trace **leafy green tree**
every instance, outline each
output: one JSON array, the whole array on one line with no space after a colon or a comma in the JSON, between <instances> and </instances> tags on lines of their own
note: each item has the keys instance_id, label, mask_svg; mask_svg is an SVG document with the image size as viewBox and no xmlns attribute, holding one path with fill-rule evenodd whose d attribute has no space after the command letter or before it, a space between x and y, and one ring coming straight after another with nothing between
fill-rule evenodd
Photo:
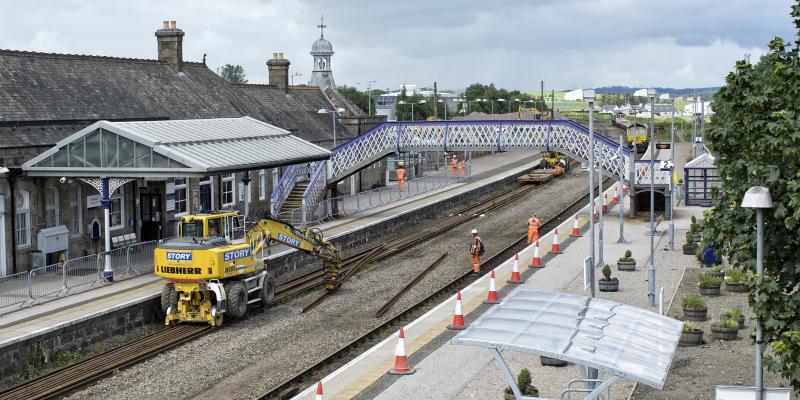
<instances>
[{"instance_id":1,"label":"leafy green tree","mask_svg":"<svg viewBox=\"0 0 800 400\"><path fill-rule=\"evenodd\" d=\"M464 93L464 97L469 100L469 112L476 112L491 113L492 109L492 100L494 100L494 113L508 113L509 105L512 112L516 111L523 101L533 101L526 104L526 108L534 106L540 110L544 111L550 109L547 105L547 96L544 101L540 96L534 96L515 90L497 89L493 84L485 85L478 83L474 83L467 87ZM488 100L489 101L475 102L476 99ZM496 101L503 98L504 102ZM517 103L515 100L521 100Z\"/></svg>"},{"instance_id":2,"label":"leafy green tree","mask_svg":"<svg viewBox=\"0 0 800 400\"><path fill-rule=\"evenodd\" d=\"M344 85L344 86L337 87L337 91L347 98L350 102L357 106L366 114L369 109L369 98L368 93L360 91L357 88ZM373 104L372 109L374 110L374 104L375 99L373 97Z\"/></svg>"},{"instance_id":3,"label":"leafy green tree","mask_svg":"<svg viewBox=\"0 0 800 400\"><path fill-rule=\"evenodd\" d=\"M764 343L769 345L771 351L765 352L765 363L770 370L779 373L788 380L796 392L800 391L800 261L800 165L800 58L799 54L800 34L792 45L777 37L769 42L769 51L754 65L741 60L737 62L734 69L726 78L726 84L714 97L715 113L708 127L707 134L723 186L713 194L721 203L707 213L703 234L704 240L710 240L733 264L755 270L755 213L753 209L739 207L745 192L751 186L762 185L770 189L774 207L765 211L764 275L757 304L751 295L750 303L763 325ZM792 6L791 14L800 33L800 1ZM760 283L756 280L749 284L753 290Z\"/></svg>"},{"instance_id":4,"label":"leafy green tree","mask_svg":"<svg viewBox=\"0 0 800 400\"><path fill-rule=\"evenodd\" d=\"M227 64L222 67L220 72L220 76L227 81L233 84L246 84L248 81L245 73L241 65L235 65Z\"/></svg>"}]
</instances>

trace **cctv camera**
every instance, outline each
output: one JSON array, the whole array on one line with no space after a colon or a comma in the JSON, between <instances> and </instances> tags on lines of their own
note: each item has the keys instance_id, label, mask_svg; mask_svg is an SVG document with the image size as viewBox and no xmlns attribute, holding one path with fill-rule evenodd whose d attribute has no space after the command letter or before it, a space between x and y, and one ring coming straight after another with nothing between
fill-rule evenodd
<instances>
[{"instance_id":1,"label":"cctv camera","mask_svg":"<svg viewBox=\"0 0 800 400\"><path fill-rule=\"evenodd\" d=\"M64 184L65 182L66 184L67 178L65 177L61 177L60 179L60 183Z\"/></svg>"}]
</instances>

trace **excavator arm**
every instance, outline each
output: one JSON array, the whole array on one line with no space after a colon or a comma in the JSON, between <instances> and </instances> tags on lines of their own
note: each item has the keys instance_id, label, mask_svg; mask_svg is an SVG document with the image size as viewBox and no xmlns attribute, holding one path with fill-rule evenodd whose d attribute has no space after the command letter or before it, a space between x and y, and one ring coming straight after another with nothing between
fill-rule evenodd
<instances>
[{"instance_id":1,"label":"excavator arm","mask_svg":"<svg viewBox=\"0 0 800 400\"><path fill-rule=\"evenodd\" d=\"M250 244L253 254L256 254L273 241L281 243L298 250L315 256L325 260L326 268L325 285L327 289L335 289L338 285L337 279L341 263L341 259L337 247L323 238L321 231L315 228L305 227L298 228L288 223L264 216L252 227L247 230L244 235L245 241Z\"/></svg>"}]
</instances>

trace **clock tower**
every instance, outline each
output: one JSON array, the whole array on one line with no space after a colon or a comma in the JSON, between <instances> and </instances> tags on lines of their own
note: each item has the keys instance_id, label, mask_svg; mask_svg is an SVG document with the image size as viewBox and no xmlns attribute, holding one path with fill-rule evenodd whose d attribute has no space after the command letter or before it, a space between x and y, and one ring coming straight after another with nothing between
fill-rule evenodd
<instances>
[{"instance_id":1,"label":"clock tower","mask_svg":"<svg viewBox=\"0 0 800 400\"><path fill-rule=\"evenodd\" d=\"M327 26L323 23L325 19L321 18L321 23L316 27L320 28L320 38L314 42L310 53L313 57L314 64L309 85L314 86L318 86L323 90L329 87L335 89L335 85L331 68L331 57L334 53L330 42L324 38L324 30Z\"/></svg>"}]
</instances>

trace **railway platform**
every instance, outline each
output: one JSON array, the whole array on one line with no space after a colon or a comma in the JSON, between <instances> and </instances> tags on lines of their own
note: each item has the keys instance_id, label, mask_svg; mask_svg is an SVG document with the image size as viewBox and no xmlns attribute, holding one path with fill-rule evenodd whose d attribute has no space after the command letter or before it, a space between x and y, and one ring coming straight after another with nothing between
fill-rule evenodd
<instances>
[{"instance_id":1,"label":"railway platform","mask_svg":"<svg viewBox=\"0 0 800 400\"><path fill-rule=\"evenodd\" d=\"M92 319L113 313L124 308L157 301L164 282L151 273L139 276L28 307L0 310L0 349L47 334L54 334ZM411 213L428 205L446 201L476 188L521 174L538 164L538 154L508 153L499 153L494 155L476 158L472 161L472 176L436 190L410 197L342 219L330 221L319 225L326 238L333 239L368 227L401 214ZM295 251L286 246L272 246L270 258L277 258Z\"/></svg>"},{"instance_id":2,"label":"railway platform","mask_svg":"<svg viewBox=\"0 0 800 400\"><path fill-rule=\"evenodd\" d=\"M454 345L449 342L457 332L446 329L453 319L455 295L405 326L405 350L409 357L409 362L417 371L412 375L398 376L385 373L393 366L397 334L392 335L322 379L326 399L432 399L499 398L507 384L491 353L485 349ZM626 195L623 203L626 211L624 233L628 243L617 243L619 236L619 206L612 207L604 217L604 261L612 266L612 276L620 279L620 291L614 293L596 292L598 297L658 312L659 291L663 288L664 310L668 308L686 267L694 257L682 254L678 245L674 251L667 251L668 236L667 221L661 221L656 228L655 244L656 286L656 306L649 306L647 296L647 271L650 243L648 220L627 217L630 200ZM555 232L551 231L542 236L540 254L545 268L533 269L527 267L533 255L533 245L518 253L525 283L518 285L507 284L514 258L506 260L495 269L497 288L502 298L515 289L551 291L588 295L583 286L583 260L589 254L588 206L579 212L579 225L583 236L576 238L569 236L574 219L567 219L558 229L562 254L548 254ZM534 384L544 398L558 398L570 379L579 378L579 368L573 365L561 368L541 366L538 357L506 351L504 357L515 374L523 367L530 369ZM482 303L487 296L488 274L461 290L467 325L492 306ZM679 206L675 212L676 238L681 238L689 227L691 215L701 215L703 208ZM616 271L616 261L629 248L637 262L636 270L631 272ZM636 383L622 380L612 388L612 398L627 398ZM314 399L315 385L299 393L294 399ZM596 268L596 279L602 277L601 268Z\"/></svg>"}]
</instances>

